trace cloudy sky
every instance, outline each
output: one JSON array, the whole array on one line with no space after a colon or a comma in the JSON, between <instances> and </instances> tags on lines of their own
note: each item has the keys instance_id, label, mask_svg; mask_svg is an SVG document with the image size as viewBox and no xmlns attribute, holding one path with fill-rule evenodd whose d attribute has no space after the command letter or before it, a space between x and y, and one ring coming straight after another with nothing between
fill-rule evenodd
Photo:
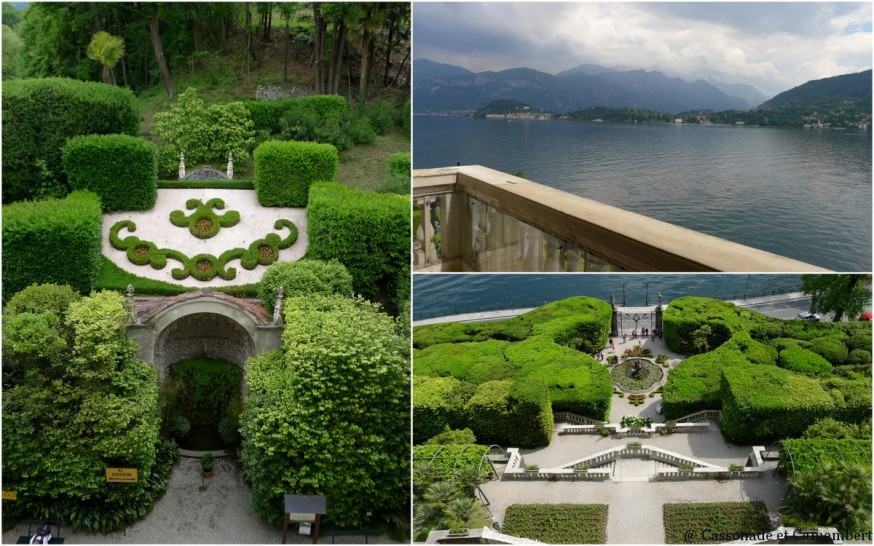
<instances>
[{"instance_id":1,"label":"cloudy sky","mask_svg":"<svg viewBox=\"0 0 874 546\"><path fill-rule=\"evenodd\" d=\"M620 68L657 70L689 80L713 78L729 83L747 83L770 96L808 81L869 69L872 62L872 3L696 3L448 3L414 2L414 57L462 66L475 72L527 67L554 74L587 63Z\"/></svg>"}]
</instances>

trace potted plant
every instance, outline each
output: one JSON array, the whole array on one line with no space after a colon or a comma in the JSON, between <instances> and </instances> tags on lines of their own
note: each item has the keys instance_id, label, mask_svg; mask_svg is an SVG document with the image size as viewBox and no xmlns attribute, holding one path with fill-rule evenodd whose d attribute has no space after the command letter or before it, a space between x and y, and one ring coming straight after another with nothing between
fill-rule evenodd
<instances>
[{"instance_id":1,"label":"potted plant","mask_svg":"<svg viewBox=\"0 0 874 546\"><path fill-rule=\"evenodd\" d=\"M530 464L525 466L525 471L528 472L539 472L539 465L534 464Z\"/></svg>"},{"instance_id":2,"label":"potted plant","mask_svg":"<svg viewBox=\"0 0 874 546\"><path fill-rule=\"evenodd\" d=\"M640 449L643 445L639 442L630 442L626 444L626 447L630 449Z\"/></svg>"},{"instance_id":3,"label":"potted plant","mask_svg":"<svg viewBox=\"0 0 874 546\"><path fill-rule=\"evenodd\" d=\"M738 473L743 471L744 469L744 465L738 464L731 464L729 468L730 472L734 473Z\"/></svg>"},{"instance_id":4,"label":"potted plant","mask_svg":"<svg viewBox=\"0 0 874 546\"><path fill-rule=\"evenodd\" d=\"M208 452L203 455L201 459L201 464L204 478L212 478L214 471L214 455L210 452Z\"/></svg>"},{"instance_id":5,"label":"potted plant","mask_svg":"<svg viewBox=\"0 0 874 546\"><path fill-rule=\"evenodd\" d=\"M693 471L694 467L695 466L690 463L683 463L679 465L679 471L688 473Z\"/></svg>"},{"instance_id":6,"label":"potted plant","mask_svg":"<svg viewBox=\"0 0 874 546\"><path fill-rule=\"evenodd\" d=\"M587 473L590 467L586 464L578 464L574 466L574 471L578 473Z\"/></svg>"}]
</instances>

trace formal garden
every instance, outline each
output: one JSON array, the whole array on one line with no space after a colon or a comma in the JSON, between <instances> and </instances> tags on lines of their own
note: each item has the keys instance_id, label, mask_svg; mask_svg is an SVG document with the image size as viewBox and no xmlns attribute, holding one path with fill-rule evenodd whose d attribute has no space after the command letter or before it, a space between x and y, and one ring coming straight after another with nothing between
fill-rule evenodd
<instances>
[{"instance_id":1,"label":"formal garden","mask_svg":"<svg viewBox=\"0 0 874 546\"><path fill-rule=\"evenodd\" d=\"M232 4L157 6L143 11L130 4L87 6L63 3L29 7L18 26L23 42L14 78L4 51L3 112L3 531L23 520L63 521L76 532L110 533L125 530L151 512L180 467L180 456L201 458L204 476L220 471L219 459L231 462L252 493L248 511L280 531L284 493L326 496L325 529L369 529L401 539L409 532L409 405L410 119L408 70L409 6L338 5L319 12L319 5L258 5ZM141 361L144 350L130 333L149 319L148 312L187 294L219 294L277 332L274 350L251 352L251 341L196 339L204 330L225 337L249 336L232 318L206 313L174 323L176 343L205 346L173 361ZM120 33L88 33L80 52L50 45L81 25L79 38L91 24ZM332 52L310 39L363 27L346 48ZM80 71L70 75L67 64L40 63L53 55L76 60ZM108 469L134 469L129 483L113 483ZM242 59L246 70L242 77L230 80L220 73ZM150 55L157 32L171 61ZM312 72L304 60L307 53L331 63ZM369 58L369 66L356 65L349 52ZM343 66L345 86L334 76ZM275 96L261 93L266 81ZM164 68L180 75L165 79Z\"/></svg>"},{"instance_id":2,"label":"formal garden","mask_svg":"<svg viewBox=\"0 0 874 546\"><path fill-rule=\"evenodd\" d=\"M816 322L777 319L722 301L697 297L675 298L661 313L657 334L644 337L617 328L617 312L607 301L574 296L503 321L432 324L413 328L414 525L417 539L437 529L450 534L493 525L506 534L553 543L636 541L679 543L717 543L774 531L779 526L802 529L833 528L850 535L871 530L871 322ZM664 529L656 529L633 534L643 520ZM434 471L436 466L453 467L454 475ZM611 538L608 528L625 538ZM742 483L742 492L729 484Z\"/></svg>"}]
</instances>

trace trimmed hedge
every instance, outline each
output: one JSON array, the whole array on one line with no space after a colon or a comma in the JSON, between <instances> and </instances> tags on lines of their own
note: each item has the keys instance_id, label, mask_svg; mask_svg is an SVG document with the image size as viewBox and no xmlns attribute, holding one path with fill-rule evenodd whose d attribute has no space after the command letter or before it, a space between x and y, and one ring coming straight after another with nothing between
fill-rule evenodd
<instances>
[{"instance_id":1,"label":"trimmed hedge","mask_svg":"<svg viewBox=\"0 0 874 546\"><path fill-rule=\"evenodd\" d=\"M355 291L370 299L374 298L381 292L393 296L397 293L398 275L410 262L410 197L391 194L375 194L329 182L318 182L312 186L307 210L308 232L308 257L324 260L337 260L346 266L352 276Z\"/></svg>"},{"instance_id":2,"label":"trimmed hedge","mask_svg":"<svg viewBox=\"0 0 874 546\"><path fill-rule=\"evenodd\" d=\"M767 445L778 439L800 437L807 427L823 417L833 416L835 411L834 400L815 379L779 368L767 366L748 366L744 367L729 367L723 370L722 387L722 429L724 437L732 442L744 445L757 444Z\"/></svg>"},{"instance_id":3,"label":"trimmed hedge","mask_svg":"<svg viewBox=\"0 0 874 546\"><path fill-rule=\"evenodd\" d=\"M684 355L691 352L695 349L691 345L693 333L705 324L711 327L712 333L708 341L711 348L719 346L727 340L731 334L740 330L742 325L739 308L730 303L709 298L688 296L672 300L663 315L663 326L665 343L670 350Z\"/></svg>"},{"instance_id":4,"label":"trimmed hedge","mask_svg":"<svg viewBox=\"0 0 874 546\"><path fill-rule=\"evenodd\" d=\"M74 190L90 190L100 196L104 212L135 210L148 210L154 207L157 197L157 178L158 152L154 144L141 138L124 135L85 135L71 138L63 148L62 157L69 184Z\"/></svg>"},{"instance_id":5,"label":"trimmed hedge","mask_svg":"<svg viewBox=\"0 0 874 546\"><path fill-rule=\"evenodd\" d=\"M834 377L819 380L823 388L831 396L835 406L835 410L831 415L834 419L851 423L860 423L871 418L872 396L872 385L871 376L849 379Z\"/></svg>"},{"instance_id":6,"label":"trimmed hedge","mask_svg":"<svg viewBox=\"0 0 874 546\"><path fill-rule=\"evenodd\" d=\"M520 371L513 377L517 381L542 381L548 386L552 407L554 411L569 411L603 421L608 418L613 389L611 376L607 368L589 356L572 349L558 345L545 336L534 336L521 342L509 344L505 350L505 358Z\"/></svg>"},{"instance_id":7,"label":"trimmed hedge","mask_svg":"<svg viewBox=\"0 0 874 546\"><path fill-rule=\"evenodd\" d=\"M75 191L64 199L50 199L42 201L16 203L2 207L2 277L3 295L6 299L30 284L39 283L67 284L80 293L89 293L95 284L101 267L102 247L102 211L99 197L93 193L85 191Z\"/></svg>"},{"instance_id":8,"label":"trimmed hedge","mask_svg":"<svg viewBox=\"0 0 874 546\"><path fill-rule=\"evenodd\" d=\"M443 432L447 427L456 429L468 426L466 420L465 406L476 390L476 386L451 377L434 378L416 376L413 380L413 432L415 444L423 443L432 437Z\"/></svg>"},{"instance_id":9,"label":"trimmed hedge","mask_svg":"<svg viewBox=\"0 0 874 546\"><path fill-rule=\"evenodd\" d=\"M408 152L398 152L390 155L388 159L387 172L388 175L396 175L403 176L409 179L411 174L411 154Z\"/></svg>"},{"instance_id":10,"label":"trimmed hedge","mask_svg":"<svg viewBox=\"0 0 874 546\"><path fill-rule=\"evenodd\" d=\"M303 260L294 262L280 262L270 265L261 278L259 297L266 310L273 312L277 297L277 289L282 285L286 298L293 295L318 293L348 296L353 295L352 282L352 277L344 266L336 261Z\"/></svg>"},{"instance_id":11,"label":"trimmed hedge","mask_svg":"<svg viewBox=\"0 0 874 546\"><path fill-rule=\"evenodd\" d=\"M846 363L849 356L849 350L845 342L840 339L833 337L820 337L810 341L809 349L822 357L830 363L834 365L840 365Z\"/></svg>"},{"instance_id":12,"label":"trimmed hedge","mask_svg":"<svg viewBox=\"0 0 874 546\"><path fill-rule=\"evenodd\" d=\"M544 381L520 381L492 381L481 384L465 406L469 427L481 443L500 445L506 447L533 447L549 445L551 439L553 424L553 418L548 389Z\"/></svg>"},{"instance_id":13,"label":"trimmed hedge","mask_svg":"<svg viewBox=\"0 0 874 546\"><path fill-rule=\"evenodd\" d=\"M258 146L253 153L255 168L254 184L258 202L263 206L292 207L306 207L308 203L310 186L317 181L333 181L339 161L337 150L334 146L310 142L280 141L267 141Z\"/></svg>"},{"instance_id":14,"label":"trimmed hedge","mask_svg":"<svg viewBox=\"0 0 874 546\"><path fill-rule=\"evenodd\" d=\"M414 350L414 374L418 376L441 377L450 376L477 385L488 381L512 378L519 368L510 364L504 357L504 351L509 342L494 340L480 342L461 343L434 345L422 350Z\"/></svg>"},{"instance_id":15,"label":"trimmed hedge","mask_svg":"<svg viewBox=\"0 0 874 546\"><path fill-rule=\"evenodd\" d=\"M674 419L703 410L717 410L722 408L721 389L721 378L723 369L730 367L747 367L751 365L744 355L740 344L729 341L711 352L693 356L684 360L668 372L668 378L663 390L662 402L665 419ZM746 339L741 334L736 334L736 336Z\"/></svg>"},{"instance_id":16,"label":"trimmed hedge","mask_svg":"<svg viewBox=\"0 0 874 546\"><path fill-rule=\"evenodd\" d=\"M820 376L828 374L832 368L831 364L825 359L819 355L809 350L799 347L790 347L780 352L779 355L778 365L782 368L812 376Z\"/></svg>"},{"instance_id":17,"label":"trimmed hedge","mask_svg":"<svg viewBox=\"0 0 874 546\"><path fill-rule=\"evenodd\" d=\"M62 162L62 149L68 138L78 135L97 134L117 134L138 135L141 110L131 90L100 83L78 81L64 78L5 80L2 85L2 144L3 150L2 173L2 193L4 202L36 197L44 190L56 196L67 193ZM44 162L44 188L40 188L38 162Z\"/></svg>"}]
</instances>

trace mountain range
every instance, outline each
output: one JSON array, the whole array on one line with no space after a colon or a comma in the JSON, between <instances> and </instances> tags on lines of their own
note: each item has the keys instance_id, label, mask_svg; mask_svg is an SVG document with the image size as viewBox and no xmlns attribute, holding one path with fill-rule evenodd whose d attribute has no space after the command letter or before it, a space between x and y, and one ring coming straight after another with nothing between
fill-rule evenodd
<instances>
[{"instance_id":1,"label":"mountain range","mask_svg":"<svg viewBox=\"0 0 874 546\"><path fill-rule=\"evenodd\" d=\"M587 64L554 75L527 68L518 68L494 72L474 73L461 67L431 61L427 59L416 59L414 63L414 104L417 112L472 110L498 99L509 99L523 102L544 110L561 113L599 106L618 108L628 107L667 112L681 112L699 109L722 110L752 108L766 98L752 86L725 84L700 80L690 82L655 71L619 69Z\"/></svg>"},{"instance_id":2,"label":"mountain range","mask_svg":"<svg viewBox=\"0 0 874 546\"><path fill-rule=\"evenodd\" d=\"M762 109L786 107L801 108L817 107L824 108L852 105L863 111L870 111L872 104L872 69L867 71L810 81L804 84L779 94L773 98L760 105Z\"/></svg>"}]
</instances>

